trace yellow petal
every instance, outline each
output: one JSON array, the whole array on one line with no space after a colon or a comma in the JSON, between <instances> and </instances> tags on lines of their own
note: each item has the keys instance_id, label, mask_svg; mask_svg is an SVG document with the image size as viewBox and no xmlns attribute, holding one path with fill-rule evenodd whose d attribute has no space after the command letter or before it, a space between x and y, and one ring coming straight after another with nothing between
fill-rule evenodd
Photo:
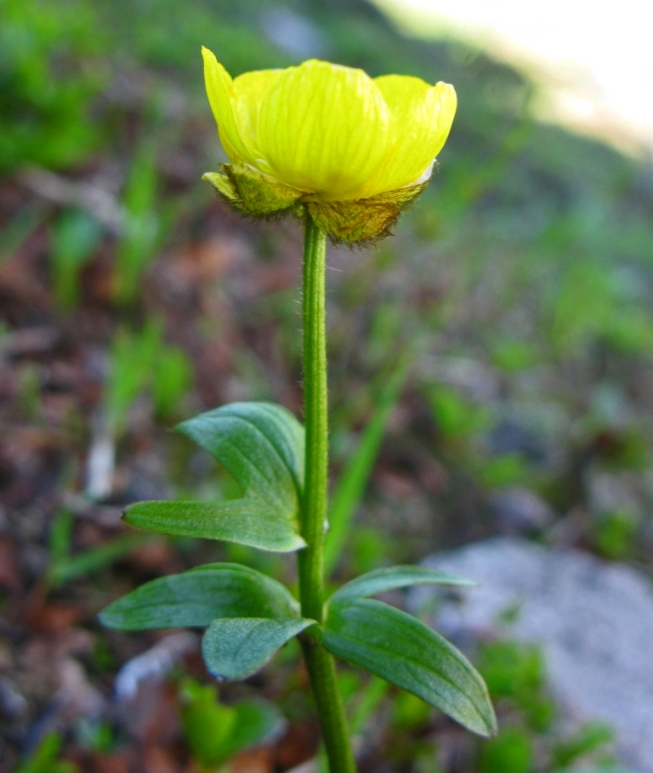
<instances>
[{"instance_id":1,"label":"yellow petal","mask_svg":"<svg viewBox=\"0 0 653 773\"><path fill-rule=\"evenodd\" d=\"M254 156L259 156L256 132L259 110L264 97L281 74L283 70L262 70L249 72L236 77L233 81L233 106L239 133L251 150Z\"/></svg>"},{"instance_id":2,"label":"yellow petal","mask_svg":"<svg viewBox=\"0 0 653 773\"><path fill-rule=\"evenodd\" d=\"M241 136L236 115L235 106L234 84L230 76L211 51L202 46L205 81L207 94L211 108L218 126L219 137L225 152L232 160L253 163L253 155L245 137Z\"/></svg>"},{"instance_id":3,"label":"yellow petal","mask_svg":"<svg viewBox=\"0 0 653 773\"><path fill-rule=\"evenodd\" d=\"M301 65L282 71L265 96L260 107L257 129L258 148L270 167L271 173L283 182L301 189L317 193L329 200L358 198L365 184L376 171L385 157L390 137L390 117L388 108L377 86L363 71L310 59Z\"/></svg>"},{"instance_id":4,"label":"yellow petal","mask_svg":"<svg viewBox=\"0 0 653 773\"><path fill-rule=\"evenodd\" d=\"M374 79L392 113L393 141L384 166L369 184L367 195L372 196L384 191L393 190L415 182L425 173L444 145L449 133L456 110L457 100L454 86L441 82L431 87L421 79L408 76L389 75Z\"/></svg>"}]
</instances>

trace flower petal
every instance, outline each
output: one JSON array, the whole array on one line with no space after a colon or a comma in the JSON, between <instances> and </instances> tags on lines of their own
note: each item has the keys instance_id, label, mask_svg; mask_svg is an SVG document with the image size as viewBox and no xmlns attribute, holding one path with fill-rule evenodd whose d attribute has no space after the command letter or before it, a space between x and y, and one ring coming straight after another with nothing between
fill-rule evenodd
<instances>
[{"instance_id":1,"label":"flower petal","mask_svg":"<svg viewBox=\"0 0 653 773\"><path fill-rule=\"evenodd\" d=\"M202 47L206 90L211 108L218 126L219 137L225 152L230 159L252 163L254 155L248 145L246 138L241 135L235 109L235 103L234 84L230 76L209 49Z\"/></svg>"},{"instance_id":2,"label":"flower petal","mask_svg":"<svg viewBox=\"0 0 653 773\"><path fill-rule=\"evenodd\" d=\"M287 184L319 194L326 200L358 199L365 184L378 168L385 156L390 138L390 113L381 93L372 80L363 71L310 59L301 65L283 71L264 98L259 113L257 131L258 146L273 175Z\"/></svg>"},{"instance_id":3,"label":"flower petal","mask_svg":"<svg viewBox=\"0 0 653 773\"><path fill-rule=\"evenodd\" d=\"M264 97L281 74L283 70L262 70L245 73L233 79L233 100L232 105L234 110L236 122L241 136L252 151L254 156L259 156L256 130L260 106Z\"/></svg>"},{"instance_id":4,"label":"flower petal","mask_svg":"<svg viewBox=\"0 0 653 773\"><path fill-rule=\"evenodd\" d=\"M454 87L441 81L432 87L421 79L409 76L389 75L374 79L391 112L394 132L392 145L385 164L374 179L370 181L367 195L372 196L384 191L393 190L417 181L428 168L444 145L450 130L456 110L457 100Z\"/></svg>"}]
</instances>

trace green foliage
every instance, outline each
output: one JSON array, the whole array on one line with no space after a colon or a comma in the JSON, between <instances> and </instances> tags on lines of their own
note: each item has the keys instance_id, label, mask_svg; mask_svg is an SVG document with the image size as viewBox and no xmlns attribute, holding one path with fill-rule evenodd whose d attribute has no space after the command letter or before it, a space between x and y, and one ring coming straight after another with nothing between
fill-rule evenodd
<instances>
[{"instance_id":1,"label":"green foliage","mask_svg":"<svg viewBox=\"0 0 653 773\"><path fill-rule=\"evenodd\" d=\"M592 766L588 767L584 766L581 768L576 767L570 768L559 769L553 772L556 773L582 773L608 773L638 773L635 770L618 765L607 764L607 765Z\"/></svg>"},{"instance_id":2,"label":"green foliage","mask_svg":"<svg viewBox=\"0 0 653 773\"><path fill-rule=\"evenodd\" d=\"M509 727L499 733L496 737L491 739L482 746L479 763L479 773L526 773L530 770L533 762L533 756L532 739L526 731L515 727Z\"/></svg>"},{"instance_id":3,"label":"green foliage","mask_svg":"<svg viewBox=\"0 0 653 773\"><path fill-rule=\"evenodd\" d=\"M34 751L17 769L16 773L78 773L78 769L76 765L71 762L58 760L62 742L61 737L59 733L53 731L48 733L43 737Z\"/></svg>"},{"instance_id":4,"label":"green foliage","mask_svg":"<svg viewBox=\"0 0 653 773\"><path fill-rule=\"evenodd\" d=\"M504 371L509 373L516 372L532 367L537 362L537 357L532 345L524 341L508 338L504 338L496 342L491 353L493 362Z\"/></svg>"},{"instance_id":5,"label":"green foliage","mask_svg":"<svg viewBox=\"0 0 653 773\"><path fill-rule=\"evenodd\" d=\"M267 550L282 551L296 550L305 544L299 534L299 510L303 481L303 460L304 432L298 421L286 409L267 403L235 403L200 415L180 425L179 430L212 454L231 474L245 493L240 499L212 502L149 502L134 504L126 510L125 521L138 528L178 535L231 541Z\"/></svg>"},{"instance_id":6,"label":"green foliage","mask_svg":"<svg viewBox=\"0 0 653 773\"><path fill-rule=\"evenodd\" d=\"M317 637L328 650L415 694L449 714L474 732L491 736L495 727L495 717L483 682L463 655L436 633L411 616L379 602L365 600L360 597L414 584L469 585L467 580L439 570L407 566L375 570L343 586L331 597L326 625L300 617L298 605L282 585L252 569L236 564L212 564L145 584L106 608L99 619L106 625L127 630L191 626L207 628L201 649L209 671L219 678L243 679L258 671L283 644L308 628L307 635ZM214 503L155 502L132 504L125 515L127 522L145 529L188 536L210 537L273 550L296 548L302 545L297 529L304 482L304 430L294 417L279 406L265 403L235 403L201 415L182 424L179 429L212 454L228 470L245 493L240 499Z\"/></svg>"},{"instance_id":7,"label":"green foliage","mask_svg":"<svg viewBox=\"0 0 653 773\"><path fill-rule=\"evenodd\" d=\"M391 538L376 528L357 525L350 533L347 543L349 554L348 570L354 575L365 573L387 562L387 557L392 554L393 548Z\"/></svg>"},{"instance_id":8,"label":"green foliage","mask_svg":"<svg viewBox=\"0 0 653 773\"><path fill-rule=\"evenodd\" d=\"M48 582L53 588L97 571L143 546L145 541L143 535L127 534L108 540L97 546L72 555L70 546L73 521L73 514L66 510L61 510L55 515L50 534L50 563L47 575Z\"/></svg>"},{"instance_id":9,"label":"green foliage","mask_svg":"<svg viewBox=\"0 0 653 773\"><path fill-rule=\"evenodd\" d=\"M78 279L80 271L91 258L102 236L101 228L95 219L82 210L71 210L61 215L51 230L50 238L51 242L52 270L55 302L61 309L72 309L78 301L79 293Z\"/></svg>"},{"instance_id":10,"label":"green foliage","mask_svg":"<svg viewBox=\"0 0 653 773\"><path fill-rule=\"evenodd\" d=\"M363 432L356 450L340 476L331 500L329 516L329 531L326 537L324 561L326 576L331 573L340 557L348 534L355 511L361 501L383 438L391 413L397 402L408 373L409 359L404 357L386 383L379 396L374 415Z\"/></svg>"},{"instance_id":11,"label":"green foliage","mask_svg":"<svg viewBox=\"0 0 653 773\"><path fill-rule=\"evenodd\" d=\"M472 404L463 398L452 388L442 385L435 385L427 389L427 394L439 432L445 437L466 437L486 430L489 426L490 418L487 409Z\"/></svg>"},{"instance_id":12,"label":"green foliage","mask_svg":"<svg viewBox=\"0 0 653 773\"><path fill-rule=\"evenodd\" d=\"M284 587L274 580L252 569L238 564L212 564L195 568L183 574L164 577L147 583L131 593L114 602L101 613L100 620L104 625L125 630L136 630L179 627L208 627L203 640L202 651L209 670L220 679L243 679L260 669L284 643L315 622L299 617L298 604Z\"/></svg>"},{"instance_id":13,"label":"green foliage","mask_svg":"<svg viewBox=\"0 0 653 773\"><path fill-rule=\"evenodd\" d=\"M3 129L0 135L0 171L9 171L22 164L32 163L50 167L63 167L83 158L98 145L100 138L97 124L89 119L90 101L104 85L104 73L96 58L101 48L101 35L92 3L82 0L2 0L3 23L0 27L0 111L3 117Z\"/></svg>"},{"instance_id":14,"label":"green foliage","mask_svg":"<svg viewBox=\"0 0 653 773\"><path fill-rule=\"evenodd\" d=\"M350 727L353 734L361 733L372 716L388 692L388 684L385 680L372 676L362 689L357 689L352 696L353 709L350 713Z\"/></svg>"},{"instance_id":15,"label":"green foliage","mask_svg":"<svg viewBox=\"0 0 653 773\"><path fill-rule=\"evenodd\" d=\"M441 636L414 618L399 610L374 600L346 598L329 603L327 619L322 634L322 644L332 653L381 677L421 698L450 716L470 730L483 736L491 736L496 730L496 721L486 688L481 678L463 655Z\"/></svg>"},{"instance_id":16,"label":"green foliage","mask_svg":"<svg viewBox=\"0 0 653 773\"><path fill-rule=\"evenodd\" d=\"M181 718L186 739L194 758L207 770L214 769L229 760L239 752L263 742L275 736L282 723L282 718L276 708L270 703L261 701L247 701L228 706L220 703L216 688L212 685L202 685L188 678L183 684L180 692L181 704Z\"/></svg>"},{"instance_id":17,"label":"green foliage","mask_svg":"<svg viewBox=\"0 0 653 773\"><path fill-rule=\"evenodd\" d=\"M161 222L157 209L158 173L157 160L159 147L150 135L140 146L132 163L124 195L125 222L117 248L115 271L115 297L120 303L130 304L136 299L142 274L153 256L161 235Z\"/></svg>"},{"instance_id":18,"label":"green foliage","mask_svg":"<svg viewBox=\"0 0 653 773\"><path fill-rule=\"evenodd\" d=\"M614 560L623 560L632 554L633 547L639 524L639 520L629 509L623 508L602 514L597 520L593 530L593 537L596 547L604 557Z\"/></svg>"},{"instance_id":19,"label":"green foliage","mask_svg":"<svg viewBox=\"0 0 653 773\"><path fill-rule=\"evenodd\" d=\"M555 766L566 766L576 762L587 755L595 752L614 740L614 732L610 727L600 722L589 722L579 729L576 734L557 745L553 751L553 758Z\"/></svg>"},{"instance_id":20,"label":"green foliage","mask_svg":"<svg viewBox=\"0 0 653 773\"><path fill-rule=\"evenodd\" d=\"M240 617L215 619L208 628L202 642L202 653L208 669L217 679L246 679L264 666L279 648L289 640L310 626L315 625L315 621L299 617L285 618L265 618Z\"/></svg>"},{"instance_id":21,"label":"green foliage","mask_svg":"<svg viewBox=\"0 0 653 773\"><path fill-rule=\"evenodd\" d=\"M193 372L186 356L178 347L166 345L163 339L163 325L160 319L150 319L139 332L130 332L125 329L120 329L111 345L109 356L108 377L105 385L104 400L106 419L112 435L122 434L129 410L137 397L147 389L151 390L154 406L161 414L168 415L172 412L182 395L190 386Z\"/></svg>"},{"instance_id":22,"label":"green foliage","mask_svg":"<svg viewBox=\"0 0 653 773\"><path fill-rule=\"evenodd\" d=\"M564 277L555 302L551 335L553 345L559 352L577 354L582 345L595 338L600 338L608 342L616 349L628 354L650 355L653 351L653 325L649 311L644 309L628 282L622 281L618 268L597 260L591 261L585 259L571 264Z\"/></svg>"},{"instance_id":23,"label":"green foliage","mask_svg":"<svg viewBox=\"0 0 653 773\"><path fill-rule=\"evenodd\" d=\"M484 644L479 651L479 670L485 680L491 696L498 699L511 699L524 714L530 727L537 732L542 732L548 729L554 717L554 704L545 692L545 675L542 654L537 648L520 644L512 641L497 641Z\"/></svg>"},{"instance_id":24,"label":"green foliage","mask_svg":"<svg viewBox=\"0 0 653 773\"><path fill-rule=\"evenodd\" d=\"M101 613L100 620L106 626L123 630L136 630L181 627L206 627L215 619L248 617L255 618L281 618L298 617L300 607L284 586L272 579L254 570L239 564L220 563L204 565L177 575L171 575L148 582L129 594L114 602Z\"/></svg>"},{"instance_id":25,"label":"green foliage","mask_svg":"<svg viewBox=\"0 0 653 773\"><path fill-rule=\"evenodd\" d=\"M403 729L417 728L427 722L431 711L431 707L421 699L411 693L405 692L400 692L394 698L392 706L392 718L393 724L396 728Z\"/></svg>"},{"instance_id":26,"label":"green foliage","mask_svg":"<svg viewBox=\"0 0 653 773\"><path fill-rule=\"evenodd\" d=\"M490 488L499 488L510 485L521 483L527 478L528 472L528 466L526 461L521 453L508 453L495 456L483 461L480 467L480 476L484 485Z\"/></svg>"},{"instance_id":27,"label":"green foliage","mask_svg":"<svg viewBox=\"0 0 653 773\"><path fill-rule=\"evenodd\" d=\"M193 369L188 357L181 348L170 346L166 346L161 349L154 365L152 388L154 407L156 415L164 420L176 413L180 397L190 389L193 381Z\"/></svg>"},{"instance_id":28,"label":"green foliage","mask_svg":"<svg viewBox=\"0 0 653 773\"><path fill-rule=\"evenodd\" d=\"M112 727L108 722L100 720L90 720L86 718L82 718L79 722L76 728L76 736L81 746L86 749L101 753L110 751L115 743L114 733Z\"/></svg>"},{"instance_id":29,"label":"green foliage","mask_svg":"<svg viewBox=\"0 0 653 773\"><path fill-rule=\"evenodd\" d=\"M426 567L408 565L377 569L358 577L342 586L331 596L330 603L337 604L347 600L363 598L378 594L388 590L418 585L435 585L468 587L477 584L466 578L447 572Z\"/></svg>"}]
</instances>

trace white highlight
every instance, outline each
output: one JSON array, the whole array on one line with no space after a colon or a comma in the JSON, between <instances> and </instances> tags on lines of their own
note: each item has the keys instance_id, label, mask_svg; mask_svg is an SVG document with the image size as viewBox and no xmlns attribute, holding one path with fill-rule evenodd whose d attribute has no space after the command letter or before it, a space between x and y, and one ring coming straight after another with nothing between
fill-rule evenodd
<instances>
[{"instance_id":1,"label":"white highlight","mask_svg":"<svg viewBox=\"0 0 653 773\"><path fill-rule=\"evenodd\" d=\"M653 22L653 2L637 0L623 0L616 6L603 6L582 0L550 0L544 4L535 5L518 0L458 0L454 3L443 0L376 0L377 4L397 19L414 34L425 36L450 32L480 45L500 58L526 66L545 87L546 99L537 107L540 115L608 138L623 146L643 144L653 151L653 104L651 85L653 74L653 46L650 41Z\"/></svg>"}]
</instances>

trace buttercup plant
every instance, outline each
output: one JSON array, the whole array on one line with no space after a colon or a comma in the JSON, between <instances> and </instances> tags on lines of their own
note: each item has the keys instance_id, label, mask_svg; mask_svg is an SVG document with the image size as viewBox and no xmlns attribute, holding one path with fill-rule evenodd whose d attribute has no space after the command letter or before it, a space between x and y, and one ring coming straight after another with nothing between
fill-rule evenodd
<instances>
[{"instance_id":1,"label":"buttercup plant","mask_svg":"<svg viewBox=\"0 0 653 773\"><path fill-rule=\"evenodd\" d=\"M325 241L362 242L385 237L400 213L426 186L436 156L446 141L457 106L454 88L441 82L431 87L419 78L391 75L372 80L363 71L314 60L287 69L249 72L233 80L208 49L203 49L207 93L229 163L205 176L232 206L253 218L292 213L304 220L303 309L304 428L285 408L267 403L234 403L205 413L181 424L178 429L212 454L233 476L245 492L240 499L212 502L143 502L128 507L124 520L137 528L170 534L230 541L266 550L298 552L299 601L281 583L246 566L229 563L211 564L149 582L109 606L100 616L105 625L126 630L183 627L206 627L201 649L209 671L219 679L245 679L262 667L283 644L296 635L300 640L320 720L331 773L354 773L356 768L337 680L334 654L420 697L477 734L488 737L496 732L496 720L485 684L468 660L440 635L410 615L370 597L387 590L419 584L470 586L469 580L441 571L408 565L376 570L346 583L327 599L324 582L324 543L327 524L328 468L328 424L325 316Z\"/></svg>"}]
</instances>

